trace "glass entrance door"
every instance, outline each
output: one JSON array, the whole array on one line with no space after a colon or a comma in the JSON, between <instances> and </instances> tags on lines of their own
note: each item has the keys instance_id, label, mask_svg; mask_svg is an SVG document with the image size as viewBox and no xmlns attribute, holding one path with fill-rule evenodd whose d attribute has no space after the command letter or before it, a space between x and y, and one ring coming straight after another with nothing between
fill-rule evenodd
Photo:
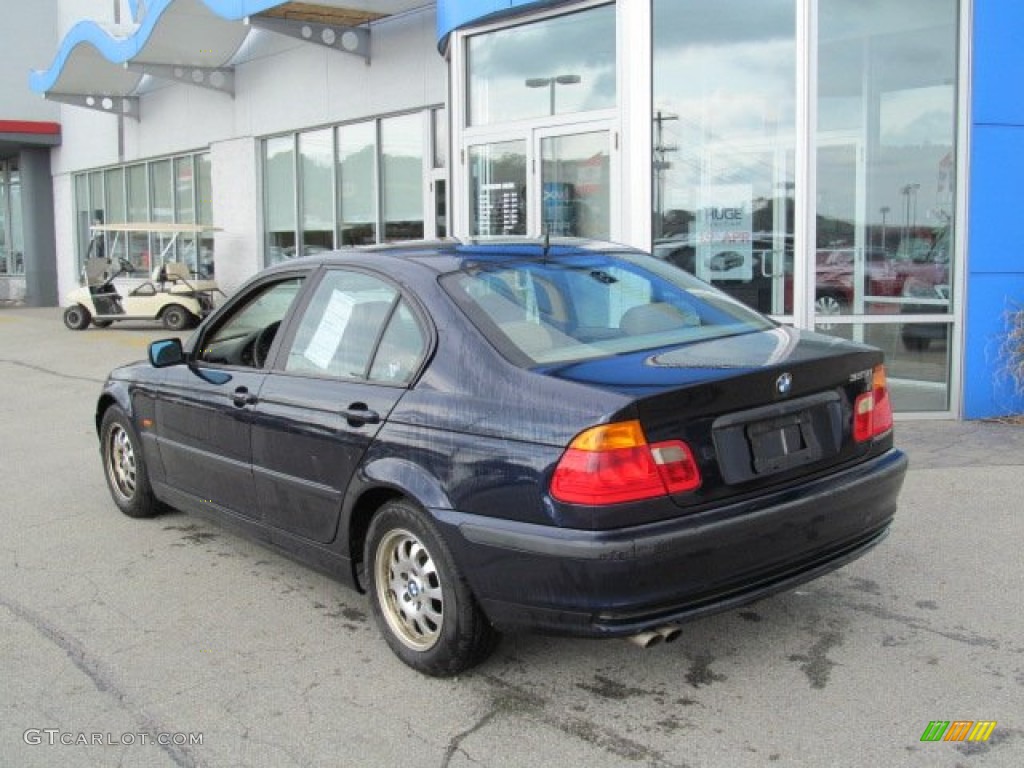
<instances>
[{"instance_id":1,"label":"glass entrance door","mask_svg":"<svg viewBox=\"0 0 1024 768\"><path fill-rule=\"evenodd\" d=\"M534 200L539 201L539 209L534 211L534 220L539 222L539 229L531 230L552 236L577 237L604 240L612 239L612 202L611 171L612 159L610 130L602 130L580 133L558 133L542 130L536 132L534 150L537 161L533 165L540 170L534 177Z\"/></svg>"}]
</instances>

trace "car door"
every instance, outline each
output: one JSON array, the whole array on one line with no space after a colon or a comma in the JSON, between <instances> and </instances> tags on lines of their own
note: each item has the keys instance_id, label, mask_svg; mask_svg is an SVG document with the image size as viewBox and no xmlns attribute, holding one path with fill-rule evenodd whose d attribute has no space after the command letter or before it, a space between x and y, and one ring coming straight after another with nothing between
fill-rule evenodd
<instances>
[{"instance_id":1,"label":"car door","mask_svg":"<svg viewBox=\"0 0 1024 768\"><path fill-rule=\"evenodd\" d=\"M279 352L277 362L264 383L253 413L253 465L255 486L265 523L312 541L325 543L335 538L343 497L351 478L371 442L417 372L428 347L424 325L397 287L383 277L347 268L327 269Z\"/></svg>"},{"instance_id":2,"label":"car door","mask_svg":"<svg viewBox=\"0 0 1024 768\"><path fill-rule=\"evenodd\" d=\"M266 377L267 357L276 332L299 290L303 277L294 275L263 282L232 302L232 307L198 338L191 365L167 368L163 394L156 402L156 428L160 453L168 484L176 489L222 509L253 520L259 517L251 466L252 451L251 436L252 407Z\"/></svg>"}]
</instances>

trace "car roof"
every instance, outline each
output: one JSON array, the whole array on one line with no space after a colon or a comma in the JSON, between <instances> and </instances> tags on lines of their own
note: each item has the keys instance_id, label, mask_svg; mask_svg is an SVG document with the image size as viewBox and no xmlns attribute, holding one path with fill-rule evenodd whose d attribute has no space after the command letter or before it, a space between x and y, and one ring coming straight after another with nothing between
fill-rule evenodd
<instances>
[{"instance_id":1,"label":"car roof","mask_svg":"<svg viewBox=\"0 0 1024 768\"><path fill-rule=\"evenodd\" d=\"M597 253L642 253L636 249L615 243L579 238L550 238L546 243L543 239L523 238L464 240L449 238L435 241L410 241L392 244L350 247L321 253L277 264L267 271L285 271L298 267L354 265L383 266L382 257L408 263L415 263L439 274L461 270L469 264L500 263L511 261L550 258Z\"/></svg>"}]
</instances>

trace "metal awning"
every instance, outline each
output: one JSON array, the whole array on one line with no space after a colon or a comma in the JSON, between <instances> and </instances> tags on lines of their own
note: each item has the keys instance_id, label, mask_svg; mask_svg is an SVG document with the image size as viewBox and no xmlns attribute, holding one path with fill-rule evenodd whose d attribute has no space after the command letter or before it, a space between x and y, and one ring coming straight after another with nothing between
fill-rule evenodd
<instances>
[{"instance_id":1,"label":"metal awning","mask_svg":"<svg viewBox=\"0 0 1024 768\"><path fill-rule=\"evenodd\" d=\"M232 61L255 26L369 59L369 23L392 14L423 6L422 0L321 0L313 3L276 0L129 0L134 20L129 24L114 26L86 20L75 25L65 37L49 70L32 72L28 81L32 90L52 100L111 113L139 118L139 94L148 76L208 88L233 96L234 84Z\"/></svg>"}]
</instances>

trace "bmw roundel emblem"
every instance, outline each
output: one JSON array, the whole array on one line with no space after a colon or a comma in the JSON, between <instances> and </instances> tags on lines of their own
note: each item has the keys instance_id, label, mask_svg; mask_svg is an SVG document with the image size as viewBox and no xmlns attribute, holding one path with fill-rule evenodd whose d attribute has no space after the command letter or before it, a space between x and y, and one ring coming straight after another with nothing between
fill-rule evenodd
<instances>
[{"instance_id":1,"label":"bmw roundel emblem","mask_svg":"<svg viewBox=\"0 0 1024 768\"><path fill-rule=\"evenodd\" d=\"M780 375L776 381L776 390L778 394L784 396L789 394L792 388L793 379L791 373L785 373Z\"/></svg>"}]
</instances>

